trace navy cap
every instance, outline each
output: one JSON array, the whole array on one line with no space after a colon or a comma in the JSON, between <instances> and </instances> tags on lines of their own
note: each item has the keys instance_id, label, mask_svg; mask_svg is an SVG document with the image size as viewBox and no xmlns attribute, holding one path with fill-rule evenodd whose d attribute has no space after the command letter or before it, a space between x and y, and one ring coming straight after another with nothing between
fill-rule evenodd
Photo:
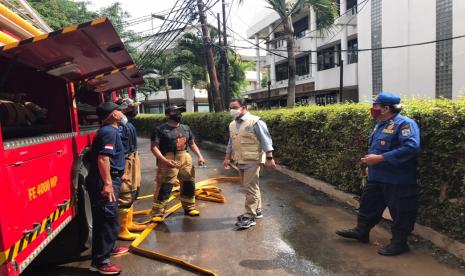
<instances>
[{"instance_id":1,"label":"navy cap","mask_svg":"<svg viewBox=\"0 0 465 276\"><path fill-rule=\"evenodd\" d=\"M179 110L180 112L184 112L187 110L183 107L179 107L175 105L171 106L170 106L165 109L165 114L167 114L174 111L178 111Z\"/></svg>"},{"instance_id":2,"label":"navy cap","mask_svg":"<svg viewBox=\"0 0 465 276\"><path fill-rule=\"evenodd\" d=\"M104 102L98 106L96 110L97 112L98 117L102 120L106 119L109 115L109 114L115 110L122 110L121 106L116 104L117 103L109 102Z\"/></svg>"},{"instance_id":3,"label":"navy cap","mask_svg":"<svg viewBox=\"0 0 465 276\"><path fill-rule=\"evenodd\" d=\"M400 100L401 101L400 97L389 92L382 92L378 94L378 95L373 102L373 103L380 104L400 104Z\"/></svg>"}]
</instances>

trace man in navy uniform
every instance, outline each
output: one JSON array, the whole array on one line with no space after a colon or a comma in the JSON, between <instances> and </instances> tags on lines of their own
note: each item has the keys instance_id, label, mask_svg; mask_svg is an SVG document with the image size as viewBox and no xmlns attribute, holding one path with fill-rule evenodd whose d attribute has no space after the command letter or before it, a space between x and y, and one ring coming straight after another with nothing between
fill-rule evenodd
<instances>
[{"instance_id":1,"label":"man in navy uniform","mask_svg":"<svg viewBox=\"0 0 465 276\"><path fill-rule=\"evenodd\" d=\"M418 206L418 195L416 189L417 174L416 176L417 164L416 158L420 149L420 131L416 122L410 118L399 114L402 108L400 104L400 97L387 92L382 92L376 98L371 109L371 116L378 121L370 137L368 154L360 160L368 165L367 172L368 176L367 183L362 194L361 198L357 224L355 228L335 231L338 235L365 243L369 243L369 232L381 220L384 209L388 206L393 222L391 229L392 237L390 244L379 248L378 253L385 256L394 256L409 251L407 240L408 236L413 230L416 218Z\"/></svg>"},{"instance_id":2,"label":"man in navy uniform","mask_svg":"<svg viewBox=\"0 0 465 276\"><path fill-rule=\"evenodd\" d=\"M118 274L122 271L119 266L110 262L110 255L129 251L127 247L115 247L115 244L119 230L118 215L118 199L123 175L125 167L125 154L118 127L123 117L120 106L112 102L105 102L97 107L97 115L102 121L102 125L93 141L90 158L90 167L89 174L86 180L86 187L90 195L93 221L92 236L92 262L90 270L99 272L107 275Z\"/></svg>"}]
</instances>

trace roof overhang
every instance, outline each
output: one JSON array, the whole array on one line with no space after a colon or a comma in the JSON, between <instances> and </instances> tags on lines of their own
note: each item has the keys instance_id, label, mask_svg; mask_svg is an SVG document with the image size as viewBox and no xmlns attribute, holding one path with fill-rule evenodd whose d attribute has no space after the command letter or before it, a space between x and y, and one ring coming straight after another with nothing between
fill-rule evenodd
<instances>
[{"instance_id":1,"label":"roof overhang","mask_svg":"<svg viewBox=\"0 0 465 276\"><path fill-rule=\"evenodd\" d=\"M269 11L268 14L260 18L260 20L258 21L249 28L247 29L246 34L248 39L254 39L256 34L258 34L260 38L262 38L266 36L269 32L269 26L276 22L280 20L279 14L274 11Z\"/></svg>"},{"instance_id":2,"label":"roof overhang","mask_svg":"<svg viewBox=\"0 0 465 276\"><path fill-rule=\"evenodd\" d=\"M4 56L31 67L39 71L43 71L66 80L94 86L98 92L106 92L138 85L144 82L142 77L116 31L108 19L104 17L92 21L67 27L50 33L37 36L0 47L0 55Z\"/></svg>"}]
</instances>

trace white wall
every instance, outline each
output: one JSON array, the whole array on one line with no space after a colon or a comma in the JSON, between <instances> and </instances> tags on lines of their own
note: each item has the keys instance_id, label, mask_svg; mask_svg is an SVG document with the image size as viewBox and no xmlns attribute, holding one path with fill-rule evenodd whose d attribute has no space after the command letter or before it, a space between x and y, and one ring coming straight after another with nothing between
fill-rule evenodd
<instances>
[{"instance_id":1,"label":"white wall","mask_svg":"<svg viewBox=\"0 0 465 276\"><path fill-rule=\"evenodd\" d=\"M361 102L367 100L372 99L372 75L371 52L369 51L358 52L358 67L359 99ZM371 48L371 1L368 1L365 8L357 15L358 27L358 45L359 49L364 49ZM364 0L358 0L359 3Z\"/></svg>"},{"instance_id":2,"label":"white wall","mask_svg":"<svg viewBox=\"0 0 465 276\"><path fill-rule=\"evenodd\" d=\"M456 98L465 96L465 38L461 38L453 40L453 97ZM465 35L465 0L453 0L453 36Z\"/></svg>"},{"instance_id":3,"label":"white wall","mask_svg":"<svg viewBox=\"0 0 465 276\"><path fill-rule=\"evenodd\" d=\"M315 90L320 91L318 90L333 89L339 89L340 77L340 67L329 69L317 72L315 80ZM344 87L351 86L356 86L358 81L357 74L357 70L358 64L354 63L352 64L344 65L344 80L343 85Z\"/></svg>"},{"instance_id":4,"label":"white wall","mask_svg":"<svg viewBox=\"0 0 465 276\"><path fill-rule=\"evenodd\" d=\"M383 50L383 91L391 91L404 97L412 97L435 98L435 44L429 45ZM436 36L436 7L435 0L392 0L388 1L383 1L382 14L383 18L382 37L382 47L415 43L435 40Z\"/></svg>"}]
</instances>

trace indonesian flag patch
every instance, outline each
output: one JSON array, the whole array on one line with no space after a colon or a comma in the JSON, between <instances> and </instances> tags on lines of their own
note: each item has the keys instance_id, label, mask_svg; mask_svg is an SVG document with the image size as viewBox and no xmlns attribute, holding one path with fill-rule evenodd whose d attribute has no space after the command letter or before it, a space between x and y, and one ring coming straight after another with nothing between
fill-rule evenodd
<instances>
[{"instance_id":1,"label":"indonesian flag patch","mask_svg":"<svg viewBox=\"0 0 465 276\"><path fill-rule=\"evenodd\" d=\"M106 144L104 148L109 150L113 150L114 148L113 144Z\"/></svg>"}]
</instances>

